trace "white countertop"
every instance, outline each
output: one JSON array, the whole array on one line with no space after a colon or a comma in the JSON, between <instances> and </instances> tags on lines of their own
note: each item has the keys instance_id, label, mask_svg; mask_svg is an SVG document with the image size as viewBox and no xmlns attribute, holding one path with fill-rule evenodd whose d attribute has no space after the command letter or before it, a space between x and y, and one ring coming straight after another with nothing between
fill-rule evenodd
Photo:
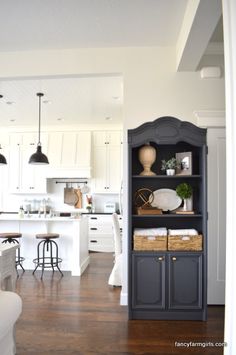
<instances>
[{"instance_id":1,"label":"white countertop","mask_svg":"<svg viewBox=\"0 0 236 355\"><path fill-rule=\"evenodd\" d=\"M3 213L1 214L0 215L0 221L14 221L27 222L31 221L40 222L49 222L58 221L63 222L79 222L81 218L82 217L44 217L42 214L39 218L38 215L28 215L30 216L25 215L23 218L18 216L18 214Z\"/></svg>"}]
</instances>

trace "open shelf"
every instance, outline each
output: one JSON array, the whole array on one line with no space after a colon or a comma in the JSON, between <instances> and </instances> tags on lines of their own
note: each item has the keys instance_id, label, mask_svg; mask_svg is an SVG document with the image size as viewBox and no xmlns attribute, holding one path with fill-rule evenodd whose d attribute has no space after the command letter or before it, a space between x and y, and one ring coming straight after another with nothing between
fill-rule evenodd
<instances>
[{"instance_id":1,"label":"open shelf","mask_svg":"<svg viewBox=\"0 0 236 355\"><path fill-rule=\"evenodd\" d=\"M144 218L201 218L202 216L202 214L168 214L150 215L138 215L134 214L133 213L132 218L139 218L137 219Z\"/></svg>"},{"instance_id":2,"label":"open shelf","mask_svg":"<svg viewBox=\"0 0 236 355\"><path fill-rule=\"evenodd\" d=\"M132 178L137 179L192 179L201 178L202 176L203 175L196 174L194 175L172 175L174 176L168 175L159 175L147 176L137 175L133 175Z\"/></svg>"}]
</instances>

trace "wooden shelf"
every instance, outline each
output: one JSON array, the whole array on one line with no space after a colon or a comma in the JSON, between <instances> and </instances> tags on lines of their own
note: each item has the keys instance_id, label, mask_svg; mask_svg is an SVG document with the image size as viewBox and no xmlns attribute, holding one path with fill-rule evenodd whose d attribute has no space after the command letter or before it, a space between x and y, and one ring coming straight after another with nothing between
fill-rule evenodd
<instances>
[{"instance_id":1,"label":"wooden shelf","mask_svg":"<svg viewBox=\"0 0 236 355\"><path fill-rule=\"evenodd\" d=\"M162 175L146 176L136 175L132 175L132 178L137 179L190 179L201 178L202 176L203 175L196 174L194 175L172 175L174 176L166 175Z\"/></svg>"},{"instance_id":2,"label":"wooden shelf","mask_svg":"<svg viewBox=\"0 0 236 355\"><path fill-rule=\"evenodd\" d=\"M138 215L134 214L133 213L132 218L138 218L136 219L145 218L199 218L203 217L202 214L168 214L150 215Z\"/></svg>"}]
</instances>

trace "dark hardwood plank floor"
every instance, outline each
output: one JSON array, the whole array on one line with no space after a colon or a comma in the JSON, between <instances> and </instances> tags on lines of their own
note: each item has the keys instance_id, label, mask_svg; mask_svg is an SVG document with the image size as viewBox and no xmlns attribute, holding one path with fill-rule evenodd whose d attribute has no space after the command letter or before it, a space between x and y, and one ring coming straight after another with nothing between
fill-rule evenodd
<instances>
[{"instance_id":1,"label":"dark hardwood plank floor","mask_svg":"<svg viewBox=\"0 0 236 355\"><path fill-rule=\"evenodd\" d=\"M113 288L107 284L108 277L112 267L112 255L108 253L92 253L90 266L81 277L71 277L70 272L65 272L62 279L58 272L46 271L42 282L40 278L40 271L33 276L31 271L27 271L22 275L20 270L20 276L17 281L17 291L23 299L23 312L17 323L16 329L17 355L39 354L41 355L130 354L223 354L223 348L209 346L203 347L197 346L188 348L175 346L175 342L195 342L208 343L223 342L224 310L223 306L215 307L209 307L207 322L195 321L158 321L128 320L126 307L119 305L119 298L120 288Z\"/></svg>"}]
</instances>

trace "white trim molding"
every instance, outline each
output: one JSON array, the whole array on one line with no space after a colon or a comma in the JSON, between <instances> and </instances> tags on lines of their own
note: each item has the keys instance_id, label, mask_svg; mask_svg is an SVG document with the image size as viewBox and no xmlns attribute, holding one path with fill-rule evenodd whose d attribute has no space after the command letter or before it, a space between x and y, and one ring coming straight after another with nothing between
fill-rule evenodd
<instances>
[{"instance_id":1,"label":"white trim molding","mask_svg":"<svg viewBox=\"0 0 236 355\"><path fill-rule=\"evenodd\" d=\"M193 112L194 114L197 119L197 124L199 127L206 128L224 128L226 124L225 113L225 111L223 110L203 110L201 111L195 111Z\"/></svg>"},{"instance_id":2,"label":"white trim molding","mask_svg":"<svg viewBox=\"0 0 236 355\"><path fill-rule=\"evenodd\" d=\"M120 305L123 306L127 306L128 304L128 294L121 291L120 298Z\"/></svg>"},{"instance_id":3,"label":"white trim molding","mask_svg":"<svg viewBox=\"0 0 236 355\"><path fill-rule=\"evenodd\" d=\"M224 355L232 355L236 354L236 344L235 340L236 328L236 284L235 261L236 240L235 236L236 224L235 212L236 208L236 186L235 182L236 178L236 166L235 162L236 150L236 123L235 119L236 115L236 107L235 103L236 89L236 0L222 0L223 14L224 44L225 54L225 82L226 104L226 172L227 176L226 183L227 188L226 193L226 208L227 212L226 221L226 295L225 318L225 341L227 345L224 349Z\"/></svg>"},{"instance_id":4,"label":"white trim molding","mask_svg":"<svg viewBox=\"0 0 236 355\"><path fill-rule=\"evenodd\" d=\"M204 55L224 55L224 47L222 42L210 42L207 47L205 52Z\"/></svg>"}]
</instances>

